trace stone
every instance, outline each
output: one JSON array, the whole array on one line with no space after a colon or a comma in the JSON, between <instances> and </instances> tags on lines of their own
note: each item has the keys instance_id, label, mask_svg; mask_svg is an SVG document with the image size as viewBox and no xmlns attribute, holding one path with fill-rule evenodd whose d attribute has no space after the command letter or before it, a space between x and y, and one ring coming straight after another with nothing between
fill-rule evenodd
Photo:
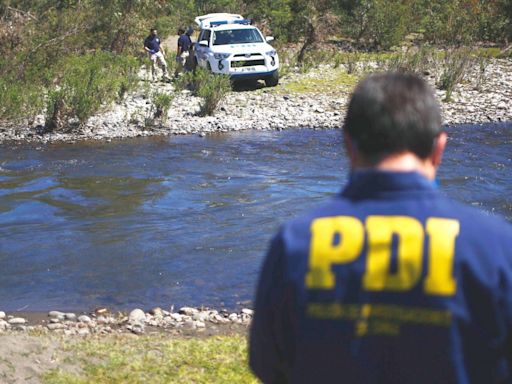
<instances>
[{"instance_id":1,"label":"stone","mask_svg":"<svg viewBox=\"0 0 512 384\"><path fill-rule=\"evenodd\" d=\"M203 322L207 320L209 316L208 313L204 312L199 312L192 315L192 319L196 321L200 321Z\"/></svg>"},{"instance_id":2,"label":"stone","mask_svg":"<svg viewBox=\"0 0 512 384\"><path fill-rule=\"evenodd\" d=\"M196 325L194 321L192 320L188 320L184 322L182 326L184 330L192 330L196 329Z\"/></svg>"},{"instance_id":3,"label":"stone","mask_svg":"<svg viewBox=\"0 0 512 384\"><path fill-rule=\"evenodd\" d=\"M254 310L246 308L243 308L241 312L244 314L251 315L251 317L254 313Z\"/></svg>"},{"instance_id":4,"label":"stone","mask_svg":"<svg viewBox=\"0 0 512 384\"><path fill-rule=\"evenodd\" d=\"M130 324L126 326L126 328L135 334L143 334L145 330L145 328L144 324L140 323L133 323L135 324Z\"/></svg>"},{"instance_id":5,"label":"stone","mask_svg":"<svg viewBox=\"0 0 512 384\"><path fill-rule=\"evenodd\" d=\"M189 307L182 307L181 309L180 307L179 313L184 315L191 316L199 312L199 310L195 308Z\"/></svg>"},{"instance_id":6,"label":"stone","mask_svg":"<svg viewBox=\"0 0 512 384\"><path fill-rule=\"evenodd\" d=\"M128 317L128 322L131 323L144 323L146 320L146 315L144 311L140 309L135 309L131 311Z\"/></svg>"},{"instance_id":7,"label":"stone","mask_svg":"<svg viewBox=\"0 0 512 384\"><path fill-rule=\"evenodd\" d=\"M81 336L85 336L90 334L90 332L88 328L80 328L79 330L78 328L77 334Z\"/></svg>"},{"instance_id":8,"label":"stone","mask_svg":"<svg viewBox=\"0 0 512 384\"><path fill-rule=\"evenodd\" d=\"M78 317L78 321L84 323L90 323L92 321L90 317L86 315L81 315Z\"/></svg>"},{"instance_id":9,"label":"stone","mask_svg":"<svg viewBox=\"0 0 512 384\"><path fill-rule=\"evenodd\" d=\"M50 330L54 330L65 329L66 327L66 325L61 323L50 323L49 325L48 323L46 327Z\"/></svg>"},{"instance_id":10,"label":"stone","mask_svg":"<svg viewBox=\"0 0 512 384\"><path fill-rule=\"evenodd\" d=\"M58 318L62 320L65 318L65 313L58 311L50 311L48 314L49 317L54 318Z\"/></svg>"},{"instance_id":11,"label":"stone","mask_svg":"<svg viewBox=\"0 0 512 384\"><path fill-rule=\"evenodd\" d=\"M19 317L15 317L10 319L9 318L8 323L11 325L19 325L24 324L28 321L26 319Z\"/></svg>"},{"instance_id":12,"label":"stone","mask_svg":"<svg viewBox=\"0 0 512 384\"><path fill-rule=\"evenodd\" d=\"M163 317L164 315L163 311L160 307L156 307L149 311L150 314L156 317Z\"/></svg>"},{"instance_id":13,"label":"stone","mask_svg":"<svg viewBox=\"0 0 512 384\"><path fill-rule=\"evenodd\" d=\"M6 313L2 311L0 311L0 320L5 318L6 317Z\"/></svg>"},{"instance_id":14,"label":"stone","mask_svg":"<svg viewBox=\"0 0 512 384\"><path fill-rule=\"evenodd\" d=\"M75 313L66 313L65 315L65 319L67 320L74 321L78 318L77 317Z\"/></svg>"}]
</instances>

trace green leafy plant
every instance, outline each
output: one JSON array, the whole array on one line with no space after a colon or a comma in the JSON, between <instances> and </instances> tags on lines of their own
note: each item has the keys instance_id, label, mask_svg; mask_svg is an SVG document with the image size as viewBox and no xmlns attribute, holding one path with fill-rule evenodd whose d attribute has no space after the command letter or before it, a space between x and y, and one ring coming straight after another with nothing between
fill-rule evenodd
<instances>
[{"instance_id":1,"label":"green leafy plant","mask_svg":"<svg viewBox=\"0 0 512 384\"><path fill-rule=\"evenodd\" d=\"M193 95L202 98L199 114L200 116L212 115L220 102L231 89L231 82L228 76L224 75L214 74L207 70L202 68L197 68L196 70L184 73L176 82L176 88L179 90L190 89Z\"/></svg>"},{"instance_id":2,"label":"green leafy plant","mask_svg":"<svg viewBox=\"0 0 512 384\"><path fill-rule=\"evenodd\" d=\"M445 52L444 65L438 84L439 89L447 91L446 92L444 101L448 102L451 101L451 97L455 86L462 81L472 61L471 49L465 48L459 48L461 49L448 50Z\"/></svg>"},{"instance_id":3,"label":"green leafy plant","mask_svg":"<svg viewBox=\"0 0 512 384\"><path fill-rule=\"evenodd\" d=\"M152 101L153 107L154 105L154 110L153 117L157 120L162 124L163 124L167 121L169 109L174 98L175 97L167 93L160 92L156 92L153 96Z\"/></svg>"},{"instance_id":4,"label":"green leafy plant","mask_svg":"<svg viewBox=\"0 0 512 384\"><path fill-rule=\"evenodd\" d=\"M60 130L69 128L68 121L76 119L79 126L85 124L88 119L102 108L117 98L122 97L136 84L136 75L137 61L128 57L121 56L105 52L94 52L96 53L80 56L70 56L62 63L62 70L56 81L56 85L48 91L48 97L46 115L46 128Z\"/></svg>"},{"instance_id":5,"label":"green leafy plant","mask_svg":"<svg viewBox=\"0 0 512 384\"><path fill-rule=\"evenodd\" d=\"M406 51L395 54L387 61L386 69L394 71L403 71L421 74L430 70L429 66L433 66L435 59L435 54L431 47L421 45L419 48L413 48Z\"/></svg>"}]
</instances>

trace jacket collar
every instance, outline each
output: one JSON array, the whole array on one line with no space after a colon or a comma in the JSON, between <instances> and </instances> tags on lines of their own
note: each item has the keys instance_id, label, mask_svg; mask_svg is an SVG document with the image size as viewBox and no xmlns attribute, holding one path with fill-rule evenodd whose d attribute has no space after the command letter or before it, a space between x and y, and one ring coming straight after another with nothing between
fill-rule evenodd
<instances>
[{"instance_id":1,"label":"jacket collar","mask_svg":"<svg viewBox=\"0 0 512 384\"><path fill-rule=\"evenodd\" d=\"M400 195L404 193L412 193L419 192L436 193L436 189L435 184L419 173L415 172L394 172L375 170L364 170L354 171L350 174L349 181L347 185L342 192L342 196L352 198L359 198L376 197L380 195L385 195L392 194Z\"/></svg>"}]
</instances>

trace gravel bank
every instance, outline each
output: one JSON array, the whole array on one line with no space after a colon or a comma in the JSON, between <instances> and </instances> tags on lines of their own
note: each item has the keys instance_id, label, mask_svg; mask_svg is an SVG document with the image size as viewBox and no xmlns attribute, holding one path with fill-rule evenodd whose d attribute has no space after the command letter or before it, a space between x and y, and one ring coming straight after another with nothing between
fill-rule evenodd
<instances>
[{"instance_id":1,"label":"gravel bank","mask_svg":"<svg viewBox=\"0 0 512 384\"><path fill-rule=\"evenodd\" d=\"M105 308L98 309L91 313L81 313L54 311L46 313L6 313L0 310L0 334L25 333L33 333L42 334L53 333L68 336L81 336L131 333L139 335L147 333L162 332L178 335L195 335L199 334L210 335L245 332L252 319L253 310L245 308L237 312L201 308L183 307L176 311L172 308L167 310L157 307L147 312L138 308L128 312L111 312Z\"/></svg>"},{"instance_id":2,"label":"gravel bank","mask_svg":"<svg viewBox=\"0 0 512 384\"><path fill-rule=\"evenodd\" d=\"M327 78L344 69L325 65L306 74L292 74L283 78L280 86L271 89L258 86L248 89L230 92L218 109L215 116L201 117L197 116L200 99L192 96L188 91L176 92L172 84L147 82L148 72L144 69L140 70L141 88L126 98L122 103L110 106L108 112L92 117L84 127L69 133L43 133L44 116L40 115L22 125L7 127L0 127L0 142L10 141L27 142L74 142L82 140L108 140L119 138L159 135L196 134L201 136L218 132L228 132L246 130L278 130L294 128L337 128L341 125L350 91L349 87L328 86L320 92L308 93L299 93L287 92L286 83L303 80L313 81ZM480 76L477 68L470 72L465 81L457 86L450 102L442 102L444 124L479 123L506 121L512 120L512 59L492 60L485 70L485 76ZM174 95L167 121L160 125L147 125L147 118L152 116L150 95L154 92L164 92ZM439 101L444 100L445 92L437 90ZM436 80L432 77L426 77L431 84Z\"/></svg>"}]
</instances>

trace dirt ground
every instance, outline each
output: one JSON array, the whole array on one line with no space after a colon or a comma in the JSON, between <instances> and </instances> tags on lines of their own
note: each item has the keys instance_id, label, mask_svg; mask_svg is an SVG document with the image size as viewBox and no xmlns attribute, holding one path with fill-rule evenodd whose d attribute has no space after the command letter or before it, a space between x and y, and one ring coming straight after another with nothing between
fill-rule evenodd
<instances>
[{"instance_id":1,"label":"dirt ground","mask_svg":"<svg viewBox=\"0 0 512 384\"><path fill-rule=\"evenodd\" d=\"M38 384L42 382L42 375L50 370L59 368L67 372L78 372L80 368L73 363L73 351L70 351L69 346L83 339L82 335L66 336L62 333L50 332L8 332L0 335L0 384ZM148 336L157 338L155 340L185 338L207 338L211 336L234 335L247 335L248 330L247 326L235 324L208 326L204 329L198 330L184 330L172 329L168 330L155 327L147 327L144 336L137 335L124 331L119 331L108 334L96 334L85 336L105 340L112 337L135 338Z\"/></svg>"},{"instance_id":2,"label":"dirt ground","mask_svg":"<svg viewBox=\"0 0 512 384\"><path fill-rule=\"evenodd\" d=\"M43 373L51 369L61 366L65 358L65 354L61 349L61 340L57 337L49 335L36 336L24 334L9 334L0 336L0 383L27 383L29 384L41 382L40 377Z\"/></svg>"}]
</instances>

